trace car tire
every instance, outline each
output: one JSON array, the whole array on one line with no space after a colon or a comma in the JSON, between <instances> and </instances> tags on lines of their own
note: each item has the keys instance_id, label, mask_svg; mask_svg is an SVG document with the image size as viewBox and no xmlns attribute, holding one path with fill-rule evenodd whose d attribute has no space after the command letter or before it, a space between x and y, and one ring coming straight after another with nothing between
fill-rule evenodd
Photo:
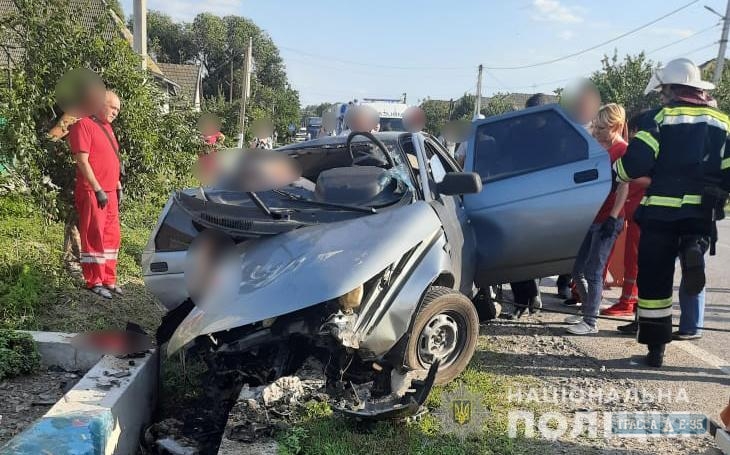
<instances>
[{"instance_id":1,"label":"car tire","mask_svg":"<svg viewBox=\"0 0 730 455\"><path fill-rule=\"evenodd\" d=\"M435 383L441 385L449 382L459 375L469 363L475 350L479 333L479 320L475 306L466 296L452 289L434 286L427 291L412 326L411 335L406 346L404 360L406 366L413 369L428 369L436 357L441 358L442 363L437 373Z\"/></svg>"}]
</instances>

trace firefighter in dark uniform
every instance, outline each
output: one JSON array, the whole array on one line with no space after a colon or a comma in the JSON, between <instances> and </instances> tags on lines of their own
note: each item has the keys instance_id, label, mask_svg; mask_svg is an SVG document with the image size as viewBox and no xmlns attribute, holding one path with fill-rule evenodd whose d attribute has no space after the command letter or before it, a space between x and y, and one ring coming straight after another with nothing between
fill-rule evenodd
<instances>
[{"instance_id":1,"label":"firefighter in dark uniform","mask_svg":"<svg viewBox=\"0 0 730 455\"><path fill-rule=\"evenodd\" d=\"M662 367L665 345L672 340L672 300L675 263L678 256L688 293L699 293L705 285L704 254L716 238L715 221L725 215L722 211L730 185L730 144L727 144L730 118L711 106L713 99L705 92L714 88L713 84L702 80L699 68L689 59L676 59L656 71L645 93L660 90L664 106L651 112L630 144L625 155L615 163L617 177L624 182L647 176L652 179L636 215L641 231L638 262L638 342L648 346L647 364L654 367Z\"/></svg>"}]
</instances>

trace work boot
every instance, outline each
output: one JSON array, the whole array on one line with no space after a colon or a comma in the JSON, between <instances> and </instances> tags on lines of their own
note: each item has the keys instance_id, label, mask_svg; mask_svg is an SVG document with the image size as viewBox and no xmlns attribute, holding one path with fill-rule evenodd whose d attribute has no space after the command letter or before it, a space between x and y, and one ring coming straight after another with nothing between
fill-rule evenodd
<instances>
[{"instance_id":1,"label":"work boot","mask_svg":"<svg viewBox=\"0 0 730 455\"><path fill-rule=\"evenodd\" d=\"M629 316L633 316L635 311L635 303L624 301L626 300L620 300L619 302L611 306L600 311L600 315L622 317Z\"/></svg>"},{"instance_id":2,"label":"work boot","mask_svg":"<svg viewBox=\"0 0 730 455\"><path fill-rule=\"evenodd\" d=\"M541 298L538 294L537 296L531 298L529 302L529 313L532 314L538 314L540 313L542 308L542 303Z\"/></svg>"},{"instance_id":3,"label":"work boot","mask_svg":"<svg viewBox=\"0 0 730 455\"><path fill-rule=\"evenodd\" d=\"M567 299L570 298L571 292L571 288L567 285L563 285L558 288L558 292L557 293L559 297L563 299Z\"/></svg>"},{"instance_id":4,"label":"work boot","mask_svg":"<svg viewBox=\"0 0 730 455\"><path fill-rule=\"evenodd\" d=\"M638 331L638 323L635 321L625 325L619 326L618 325L617 330L623 334L628 335L635 335Z\"/></svg>"},{"instance_id":5,"label":"work boot","mask_svg":"<svg viewBox=\"0 0 730 455\"><path fill-rule=\"evenodd\" d=\"M649 345L648 347L649 351L646 357L646 364L651 367L660 368L663 364L664 355L665 349L666 344L661 344L657 345Z\"/></svg>"}]
</instances>

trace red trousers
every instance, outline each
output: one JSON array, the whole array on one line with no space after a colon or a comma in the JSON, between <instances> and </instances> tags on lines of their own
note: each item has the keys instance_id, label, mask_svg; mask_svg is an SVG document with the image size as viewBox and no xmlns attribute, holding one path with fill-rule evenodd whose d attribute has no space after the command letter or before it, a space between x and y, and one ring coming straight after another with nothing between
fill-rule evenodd
<instances>
[{"instance_id":1,"label":"red trousers","mask_svg":"<svg viewBox=\"0 0 730 455\"><path fill-rule=\"evenodd\" d=\"M89 288L99 285L116 285L116 269L117 259L121 238L117 196L116 191L106 192L108 203L103 209L99 208L94 192L90 191L76 190L75 195L75 201L79 219L79 232L81 239L81 265L84 278Z\"/></svg>"}]
</instances>

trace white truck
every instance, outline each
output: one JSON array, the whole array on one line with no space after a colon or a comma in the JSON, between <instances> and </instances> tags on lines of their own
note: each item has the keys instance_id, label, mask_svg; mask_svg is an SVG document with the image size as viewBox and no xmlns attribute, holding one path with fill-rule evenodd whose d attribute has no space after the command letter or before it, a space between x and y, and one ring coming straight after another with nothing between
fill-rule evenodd
<instances>
[{"instance_id":1,"label":"white truck","mask_svg":"<svg viewBox=\"0 0 730 455\"><path fill-rule=\"evenodd\" d=\"M380 132L397 131L406 131L403 122L403 114L409 106L404 103L402 99L365 98L361 100L360 105L368 106L374 109L379 114L380 120Z\"/></svg>"}]
</instances>

